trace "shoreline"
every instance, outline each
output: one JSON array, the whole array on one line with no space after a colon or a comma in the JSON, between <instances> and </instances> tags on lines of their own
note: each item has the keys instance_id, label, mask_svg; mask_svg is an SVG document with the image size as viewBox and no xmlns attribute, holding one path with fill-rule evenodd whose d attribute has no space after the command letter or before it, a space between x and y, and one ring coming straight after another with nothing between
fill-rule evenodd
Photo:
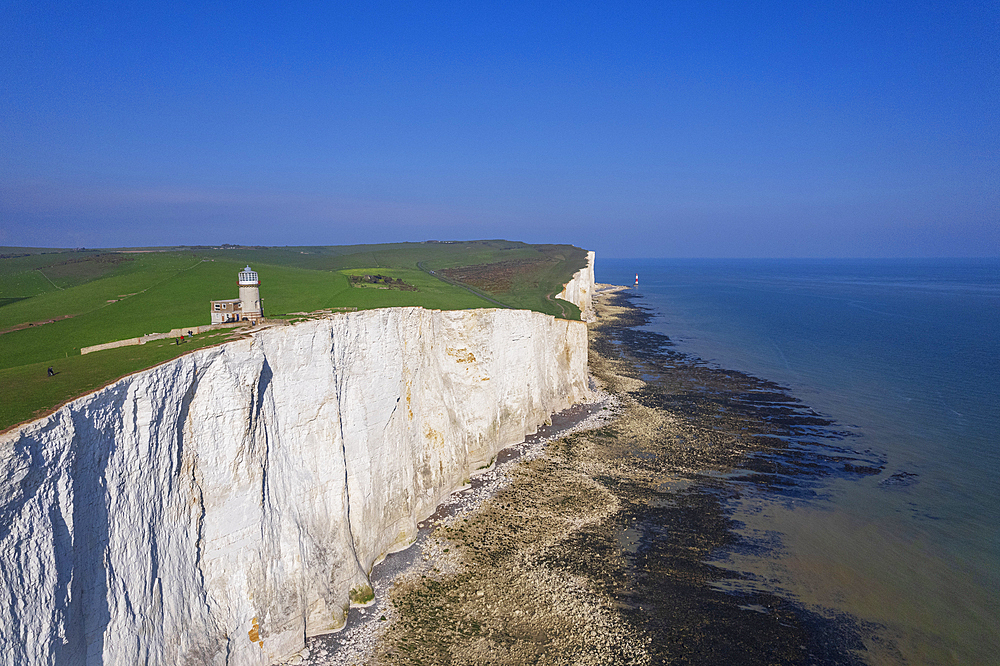
<instances>
[{"instance_id":1,"label":"shoreline","mask_svg":"<svg viewBox=\"0 0 1000 666\"><path fill-rule=\"evenodd\" d=\"M395 584L407 578L453 570L457 565L446 556L450 551L434 533L437 528L449 526L464 515L474 512L510 482L510 470L520 462L530 460L541 455L547 443L571 434L601 427L614 418L615 397L592 386L595 401L578 404L552 415L550 421L520 443L503 448L490 467L472 472L469 484L456 490L440 503L433 514L418 524L418 535L414 542L405 548L388 554L373 567L370 577L375 597L368 605L350 607L346 625L339 631L313 636L307 639L306 649L280 664L336 666L365 663L374 653L379 640L396 615L390 603L389 593Z\"/></svg>"},{"instance_id":2,"label":"shoreline","mask_svg":"<svg viewBox=\"0 0 1000 666\"><path fill-rule=\"evenodd\" d=\"M879 627L862 627L852 618L809 608L768 581L725 567L727 553L774 553L781 545L740 534L735 509L742 502L791 502L820 496L829 477L851 477L878 472L880 462L847 446L850 434L801 403L779 385L738 372L713 367L677 351L668 337L642 329L651 317L628 288L599 287L594 296L599 317L590 330L590 374L615 402L612 419L591 429L562 434L504 468L509 479L475 501L466 501L467 489L453 495L462 510L439 507L392 577L375 570L376 606L350 612L372 631L334 653L311 651L307 664L532 663L572 664L736 663L862 663L868 636L879 638Z\"/></svg>"}]
</instances>

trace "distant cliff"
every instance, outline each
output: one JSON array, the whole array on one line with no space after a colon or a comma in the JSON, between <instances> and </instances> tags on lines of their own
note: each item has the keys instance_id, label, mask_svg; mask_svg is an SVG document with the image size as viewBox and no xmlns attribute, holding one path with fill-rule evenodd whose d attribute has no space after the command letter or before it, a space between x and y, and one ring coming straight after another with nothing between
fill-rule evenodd
<instances>
[{"instance_id":1,"label":"distant cliff","mask_svg":"<svg viewBox=\"0 0 1000 666\"><path fill-rule=\"evenodd\" d=\"M588 266L576 272L573 277L556 297L574 304L580 308L583 321L592 321L593 315L592 297L595 280L594 271L595 253L591 250L588 254Z\"/></svg>"},{"instance_id":2,"label":"distant cliff","mask_svg":"<svg viewBox=\"0 0 1000 666\"><path fill-rule=\"evenodd\" d=\"M302 649L306 637L343 625L350 599L362 600L370 594L368 574L381 555L412 543L420 520L504 446L520 441L553 413L587 397L587 334L585 324L522 310L430 311L418 308L393 308L353 313L257 333L251 339L202 350L132 376L67 405L52 415L0 437L0 661L4 664L148 664L152 665L267 664Z\"/></svg>"}]
</instances>

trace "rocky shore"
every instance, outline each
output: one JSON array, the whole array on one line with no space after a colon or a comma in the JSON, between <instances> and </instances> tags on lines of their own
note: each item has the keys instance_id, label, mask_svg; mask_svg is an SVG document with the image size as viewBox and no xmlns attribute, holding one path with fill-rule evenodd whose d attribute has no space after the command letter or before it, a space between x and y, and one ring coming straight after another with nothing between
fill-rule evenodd
<instances>
[{"instance_id":1,"label":"rocky shore","mask_svg":"<svg viewBox=\"0 0 1000 666\"><path fill-rule=\"evenodd\" d=\"M306 663L325 664L863 664L862 628L848 618L806 607L777 582L724 567L726 554L750 550L766 555L781 545L740 536L735 506L817 496L829 476L879 472L881 462L869 452L852 450L850 435L772 383L740 373L712 367L674 351L668 337L643 329L651 318L628 290L601 289L594 298L598 320L590 325L590 366L604 397L572 431L543 433L522 445L446 504L423 527L417 545L391 557L375 571L376 603L368 609L354 609L345 632L313 640Z\"/></svg>"},{"instance_id":2,"label":"rocky shore","mask_svg":"<svg viewBox=\"0 0 1000 666\"><path fill-rule=\"evenodd\" d=\"M594 402L574 406L553 416L551 421L521 443L507 448L500 452L492 465L474 474L469 485L447 498L432 516L422 523L415 543L407 549L389 555L374 568L371 578L376 597L368 606L351 608L346 628L341 632L316 636L310 640L306 650L285 663L330 666L342 666L366 663L376 654L385 633L400 616L390 597L397 584L401 586L425 577L458 572L462 566L458 551L442 531L452 529L480 510L502 490L510 486L514 469L520 464L541 457L547 444L561 437L601 427L610 421L617 413L615 397L597 388Z\"/></svg>"}]
</instances>

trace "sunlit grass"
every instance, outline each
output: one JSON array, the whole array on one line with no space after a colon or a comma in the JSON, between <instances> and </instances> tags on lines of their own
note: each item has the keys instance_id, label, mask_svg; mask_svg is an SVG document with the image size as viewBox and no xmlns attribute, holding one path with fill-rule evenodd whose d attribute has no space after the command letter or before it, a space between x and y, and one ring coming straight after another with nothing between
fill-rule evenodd
<instances>
[{"instance_id":1,"label":"sunlit grass","mask_svg":"<svg viewBox=\"0 0 1000 666\"><path fill-rule=\"evenodd\" d=\"M0 369L0 432L20 423L40 417L73 398L96 390L132 373L149 368L197 349L221 343L234 334L232 329L206 333L187 338L183 344L176 344L174 339L159 340L142 345L124 347L83 355L69 355L65 357ZM46 372L51 366L56 374L50 377Z\"/></svg>"}]
</instances>

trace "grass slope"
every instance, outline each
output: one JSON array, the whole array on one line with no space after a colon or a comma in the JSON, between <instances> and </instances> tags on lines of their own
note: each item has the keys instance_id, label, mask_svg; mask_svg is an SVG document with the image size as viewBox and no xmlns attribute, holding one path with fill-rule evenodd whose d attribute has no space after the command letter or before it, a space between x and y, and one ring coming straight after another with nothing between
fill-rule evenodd
<instances>
[{"instance_id":1,"label":"grass slope","mask_svg":"<svg viewBox=\"0 0 1000 666\"><path fill-rule=\"evenodd\" d=\"M221 342L229 333L199 334L190 344L152 343L80 356L81 347L210 322L209 300L238 297L237 274L248 262L259 274L265 317L276 318L328 308L419 306L434 309L496 307L495 303L579 319L577 307L552 297L586 262L585 251L566 245L531 245L509 241L471 241L467 242L271 248L153 248L125 251L65 250L0 247L0 431L44 413L71 398L204 345ZM351 287L348 274L386 274L416 287L416 291ZM439 279L434 273L471 267L469 288ZM50 379L45 370L52 365L59 373ZM502 281L489 277L503 271Z\"/></svg>"},{"instance_id":2,"label":"grass slope","mask_svg":"<svg viewBox=\"0 0 1000 666\"><path fill-rule=\"evenodd\" d=\"M0 431L15 425L44 415L65 402L98 389L132 373L149 368L199 348L221 343L230 338L232 331L223 329L194 336L182 345L177 345L174 340L154 341L141 346L124 347L86 355L70 355L62 359L31 363L0 369ZM58 373L52 377L47 377L46 368L53 365Z\"/></svg>"}]
</instances>

